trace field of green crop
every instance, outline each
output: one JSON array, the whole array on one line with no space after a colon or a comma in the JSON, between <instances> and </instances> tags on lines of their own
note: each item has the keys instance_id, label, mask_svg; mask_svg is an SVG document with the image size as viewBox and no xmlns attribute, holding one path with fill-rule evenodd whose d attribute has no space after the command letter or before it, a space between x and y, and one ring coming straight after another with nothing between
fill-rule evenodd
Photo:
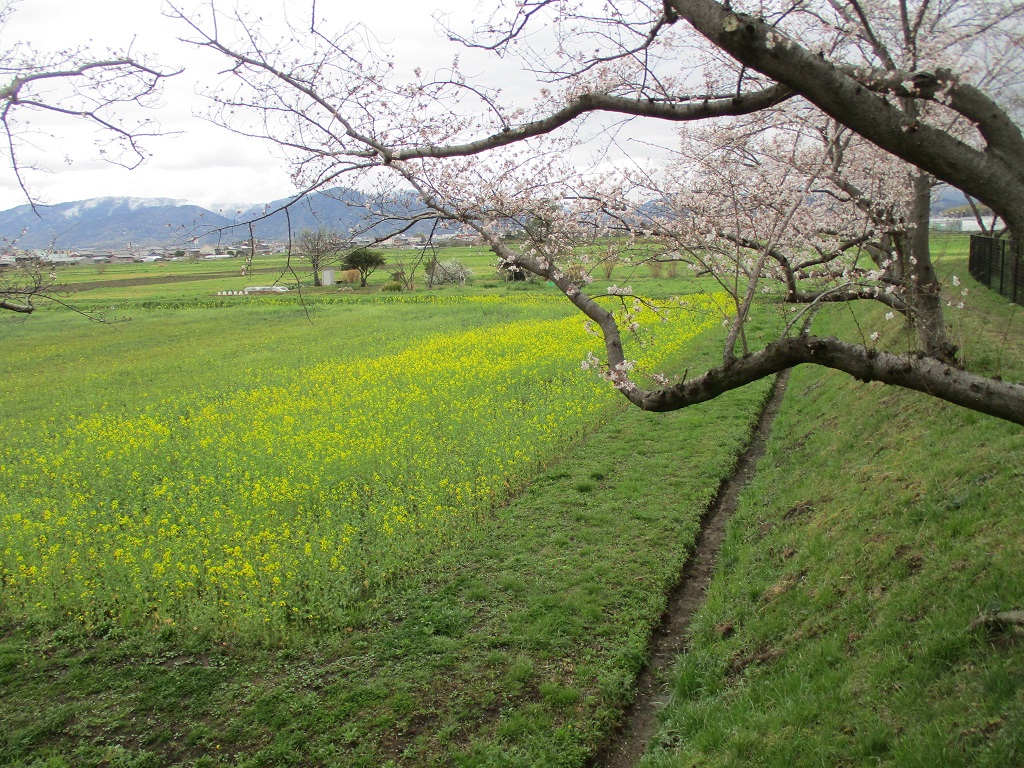
<instances>
[{"instance_id":1,"label":"field of green crop","mask_svg":"<svg viewBox=\"0 0 1024 768\"><path fill-rule=\"evenodd\" d=\"M147 263L84 265L59 268L59 282L65 289L60 295L61 300L76 308L117 317L120 310L143 303L152 306L178 306L197 302L227 304L262 301L268 297L234 297L219 299L218 293L242 291L248 286L277 284L289 288L289 293L275 299L294 302L332 301L374 293L391 280L392 272L404 269L422 294L427 284L423 258L418 251L387 249L382 252L388 263L370 275L367 287L343 285L316 287L308 263L296 256L289 258L282 254L256 256L247 272L244 258ZM663 298L693 290L694 281L686 279L691 272L681 265L639 264L623 259L607 260L608 247L592 246L584 249L590 253L594 286L599 292L609 283L643 283L645 295ZM466 286L443 286L445 295L505 295L519 290L558 296L556 289L541 282L507 285L498 273L494 254L482 246L463 246L439 249L434 254L439 261L457 259L470 269L472 276Z\"/></svg>"},{"instance_id":2,"label":"field of green crop","mask_svg":"<svg viewBox=\"0 0 1024 768\"><path fill-rule=\"evenodd\" d=\"M154 387L131 388L95 364L84 346L69 377L92 388L92 405L72 415L16 406L4 414L0 467L0 568L5 610L13 618L58 623L71 620L87 628L110 621L131 626L181 624L214 637L280 638L294 627L337 628L363 594L409 571L442 549L458 546L480 521L577 437L594 429L616 394L608 384L580 370L580 362L596 344L577 316L541 319L551 308L543 296L511 300L533 318L495 325L487 320L511 301L494 297L466 297L433 304L436 313L460 317L470 327L422 332L409 339L380 312L371 324L357 311L325 311L307 332L324 339L340 324L357 323L364 333L333 349L330 358L290 364L221 351L207 386L189 387L180 370ZM664 323L650 315L659 343L635 350L641 367L653 369L662 357L721 320L720 296L694 295ZM6 375L4 385L13 404L55 392L35 375ZM48 368L38 349L30 356L38 372ZM400 322L405 306L390 306L392 322ZM134 360L136 375L147 368L146 359ZM217 338L207 335L200 343L217 346ZM19 326L9 326L5 334L17 338ZM265 349L267 338L252 339Z\"/></svg>"},{"instance_id":3,"label":"field of green crop","mask_svg":"<svg viewBox=\"0 0 1024 768\"><path fill-rule=\"evenodd\" d=\"M574 310L542 284L398 293L215 299L203 279L171 283L182 296L161 300L156 283L127 284L106 325L54 307L28 317L0 317L3 446L0 450L0 591L0 700L0 724L0 763L15 765L374 765L462 760L485 766L505 755L519 764L577 763L594 750L626 704L647 640L698 531L698 519L746 438L766 388L756 387L701 410L715 420L715 440L693 440L698 413L636 417L613 388L580 362L600 345ZM679 281L688 301L663 319L650 313L628 354L655 372L668 357L714 355L723 315L720 299Z\"/></svg>"}]
</instances>

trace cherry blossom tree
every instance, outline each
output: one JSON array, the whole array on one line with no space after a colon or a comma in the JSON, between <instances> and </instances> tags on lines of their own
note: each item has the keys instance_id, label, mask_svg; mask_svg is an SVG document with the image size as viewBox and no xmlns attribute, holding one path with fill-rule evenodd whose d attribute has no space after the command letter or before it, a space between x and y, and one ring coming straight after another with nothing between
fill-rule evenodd
<instances>
[{"instance_id":1,"label":"cherry blossom tree","mask_svg":"<svg viewBox=\"0 0 1024 768\"><path fill-rule=\"evenodd\" d=\"M28 176L38 169L24 159L26 147L37 147L49 137L32 123L32 118L45 114L56 118L88 123L97 129L99 154L104 160L131 168L145 161L146 154L141 142L158 131L156 124L149 119L131 120L119 114L127 104L150 106L158 93L163 79L174 74L128 52L113 52L98 56L83 48L69 49L47 54L37 51L29 41L0 42L0 137L6 159L27 201L34 207L40 202L32 193ZM14 267L0 267L0 309L22 313L32 313L38 300L52 295L57 280L47 265L37 261L26 261ZM14 9L14 2L0 2L0 40Z\"/></svg>"},{"instance_id":2,"label":"cherry blossom tree","mask_svg":"<svg viewBox=\"0 0 1024 768\"><path fill-rule=\"evenodd\" d=\"M708 273L729 278L739 265L746 279L760 254L767 256L762 279L780 282L785 302L813 305L856 300L877 300L903 316L915 327L920 348L930 356L953 361L956 351L947 343L938 282L932 269L927 234L930 182L920 197L915 197L915 182L922 174L911 166L893 159L826 116L792 102L783 107L726 125L696 126L685 132L677 158L659 173L634 174L641 185L672 211L672 217L653 217L637 225L659 234L668 249ZM928 267L929 283L915 282L911 276L924 274L917 264Z\"/></svg>"},{"instance_id":3,"label":"cherry blossom tree","mask_svg":"<svg viewBox=\"0 0 1024 768\"><path fill-rule=\"evenodd\" d=\"M1024 387L962 370L945 338L941 291L927 249L928 200L936 179L951 184L986 204L1024 240L1024 139L1011 106L1022 77L1018 66L1024 6L1011 0L850 0L720 3L715 0L614 1L526 0L496 4L493 14L467 33L448 29L457 43L517 59L541 81L532 104L504 104L499 91L464 77L455 61L449 71L401 80L360 27L329 35L314 16L279 40L264 39L255 20L234 16L238 37L226 38L231 21L210 4L194 15L173 7L195 44L220 53L231 62L232 85L212 92L215 119L237 132L269 138L291 154L295 184L303 191L394 175L415 191L432 214L475 229L508 268L527 270L553 282L604 336L603 371L632 403L653 411L686 407L798 364L813 363L921 392L1024 424ZM654 258L686 261L716 277L734 299L720 365L696 377L656 379L654 389L642 386L623 350L623 332L633 325L627 286L588 291L592 270L578 244L611 233ZM879 350L868 341L815 337L805 324L788 322L779 337L754 345L745 333L759 295L773 276L783 280L785 299L812 307L834 300L878 299L916 324L920 348L902 356ZM571 161L595 115L694 124L678 157L664 169L624 169L606 161L583 171ZM503 234L536 223L524 248L512 247ZM615 144L613 131L602 125L607 150ZM866 252L871 268L857 267Z\"/></svg>"}]
</instances>

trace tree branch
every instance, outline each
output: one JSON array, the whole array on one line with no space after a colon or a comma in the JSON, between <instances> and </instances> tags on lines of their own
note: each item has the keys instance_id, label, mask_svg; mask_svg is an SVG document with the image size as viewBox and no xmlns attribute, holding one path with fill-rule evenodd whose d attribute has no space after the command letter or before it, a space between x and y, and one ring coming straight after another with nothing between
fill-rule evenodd
<instances>
[{"instance_id":1,"label":"tree branch","mask_svg":"<svg viewBox=\"0 0 1024 768\"><path fill-rule=\"evenodd\" d=\"M715 0L670 0L680 17L716 46L737 60L799 93L835 119L884 149L983 201L1002 216L1018 239L1024 241L1024 156L1013 154L1018 142L995 130L988 132L988 151L977 150L942 129L911 118L823 55L816 55L768 24L751 16L736 13Z\"/></svg>"},{"instance_id":2,"label":"tree branch","mask_svg":"<svg viewBox=\"0 0 1024 768\"><path fill-rule=\"evenodd\" d=\"M632 99L597 93L588 93L577 97L548 117L515 127L479 140L457 145L416 147L387 153L388 160L403 160L468 156L549 133L590 112L607 112L633 116L651 117L671 121L694 121L714 117L743 115L769 108L791 97L792 93L788 86L774 85L755 92L736 96L699 97L682 102L669 102Z\"/></svg>"},{"instance_id":3,"label":"tree branch","mask_svg":"<svg viewBox=\"0 0 1024 768\"><path fill-rule=\"evenodd\" d=\"M1024 385L982 377L928 357L905 357L842 341L831 337L799 336L779 340L748 356L666 389L647 391L635 388L622 390L629 400L645 410L658 411L675 410L712 399L726 392L800 364L814 364L845 372L863 382L877 381L921 392L973 410L1024 425Z\"/></svg>"},{"instance_id":4,"label":"tree branch","mask_svg":"<svg viewBox=\"0 0 1024 768\"><path fill-rule=\"evenodd\" d=\"M0 309L5 310L12 311L16 313L20 313L29 314L35 311L34 305L30 304L17 304L0 298Z\"/></svg>"}]
</instances>

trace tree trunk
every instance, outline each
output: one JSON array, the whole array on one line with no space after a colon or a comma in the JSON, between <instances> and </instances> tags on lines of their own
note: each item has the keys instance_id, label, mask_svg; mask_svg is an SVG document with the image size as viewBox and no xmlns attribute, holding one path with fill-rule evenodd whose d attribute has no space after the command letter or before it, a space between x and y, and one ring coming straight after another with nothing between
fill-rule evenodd
<instances>
[{"instance_id":1,"label":"tree trunk","mask_svg":"<svg viewBox=\"0 0 1024 768\"><path fill-rule=\"evenodd\" d=\"M1011 118L993 101L971 86L958 86L950 91L959 112L976 124L986 143L985 150L977 150L941 128L910 118L907 114L851 76L829 60L787 39L780 40L776 30L759 18L733 12L729 5L713 0L665 0L679 16L713 44L743 64L795 90L826 113L876 145L981 200L1002 217L1015 239L1024 240L1024 137Z\"/></svg>"},{"instance_id":2,"label":"tree trunk","mask_svg":"<svg viewBox=\"0 0 1024 768\"><path fill-rule=\"evenodd\" d=\"M908 231L905 271L907 278L907 303L912 311L908 315L915 329L920 350L926 355L942 360L951 362L955 357L956 348L947 342L940 284L934 270L930 253L930 237L929 233L931 192L933 181L929 175L923 172L915 172L913 179L913 194Z\"/></svg>"}]
</instances>

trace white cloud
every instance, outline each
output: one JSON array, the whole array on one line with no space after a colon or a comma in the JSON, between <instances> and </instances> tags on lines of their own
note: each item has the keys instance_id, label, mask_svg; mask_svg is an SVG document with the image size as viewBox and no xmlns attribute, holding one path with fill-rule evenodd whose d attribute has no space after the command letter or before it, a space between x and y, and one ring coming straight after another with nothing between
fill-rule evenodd
<instances>
[{"instance_id":1,"label":"white cloud","mask_svg":"<svg viewBox=\"0 0 1024 768\"><path fill-rule=\"evenodd\" d=\"M35 0L18 6L4 34L6 46L21 40L40 52L87 46L96 55L125 50L152 55L167 69L184 67L186 71L166 83L160 107L145 114L158 119L164 131L177 133L148 139L143 144L152 157L143 166L130 172L99 160L94 131L48 114L35 117L34 127L56 136L56 142L39 137L37 150L28 149L23 159L50 172L30 174L31 190L51 203L97 196L178 197L199 203L226 200L266 201L286 196L293 191L281 154L261 142L233 135L199 118L207 103L197 92L223 78L224 60L179 41L187 32L180 22L165 17L157 0L92 0L70 4L67 0ZM417 64L443 66L454 51L437 56L444 47L434 32L430 2L394 0L388 3L333 3L327 20L333 28L364 21L407 71ZM26 202L10 169L0 166L0 209ZM277 0L250 0L244 4L260 14L269 28L282 6ZM292 13L309 13L307 1L291 4ZM447 3L448 9L468 8L471 0ZM195 8L195 0L184 4Z\"/></svg>"},{"instance_id":2,"label":"white cloud","mask_svg":"<svg viewBox=\"0 0 1024 768\"><path fill-rule=\"evenodd\" d=\"M34 173L28 178L32 191L51 203L103 196L174 197L205 205L224 200L258 203L284 197L294 192L279 148L233 134L200 118L208 104L198 93L224 79L225 59L180 41L189 32L181 22L162 15L162 0L32 0L19 5L4 35L6 46L19 39L42 51L88 46L95 55L117 50L152 55L167 69L185 68L182 74L167 81L159 108L145 114L157 118L166 134L142 142L151 159L132 172L98 160L95 131L51 116L40 116L36 126L57 136L56 142L41 141L38 150L25 153L25 160L50 170L50 174ZM460 48L439 35L433 9L443 2L443 12L450 22L468 31L478 0L394 0L372 3L333 0L318 3L318 13L330 29L339 30L353 23L365 23L385 50L392 54L400 77L418 66L429 72L446 68L454 54L459 54L462 71L501 85L504 96L528 104L536 90L534 81L513 64L482 52ZM310 0L216 0L222 8L248 7L261 16L268 36L280 28L282 7L300 18L309 12ZM0 210L26 202L9 168L0 161ZM641 135L654 144L673 144L670 128L646 126ZM641 146L629 140L626 132L618 137L628 155ZM180 0L185 10L202 7L200 0ZM616 123L613 118L592 120L595 129ZM579 154L584 166L594 163L585 150ZM605 166L614 160L603 156L598 162ZM65 156L75 160L68 166Z\"/></svg>"}]
</instances>

